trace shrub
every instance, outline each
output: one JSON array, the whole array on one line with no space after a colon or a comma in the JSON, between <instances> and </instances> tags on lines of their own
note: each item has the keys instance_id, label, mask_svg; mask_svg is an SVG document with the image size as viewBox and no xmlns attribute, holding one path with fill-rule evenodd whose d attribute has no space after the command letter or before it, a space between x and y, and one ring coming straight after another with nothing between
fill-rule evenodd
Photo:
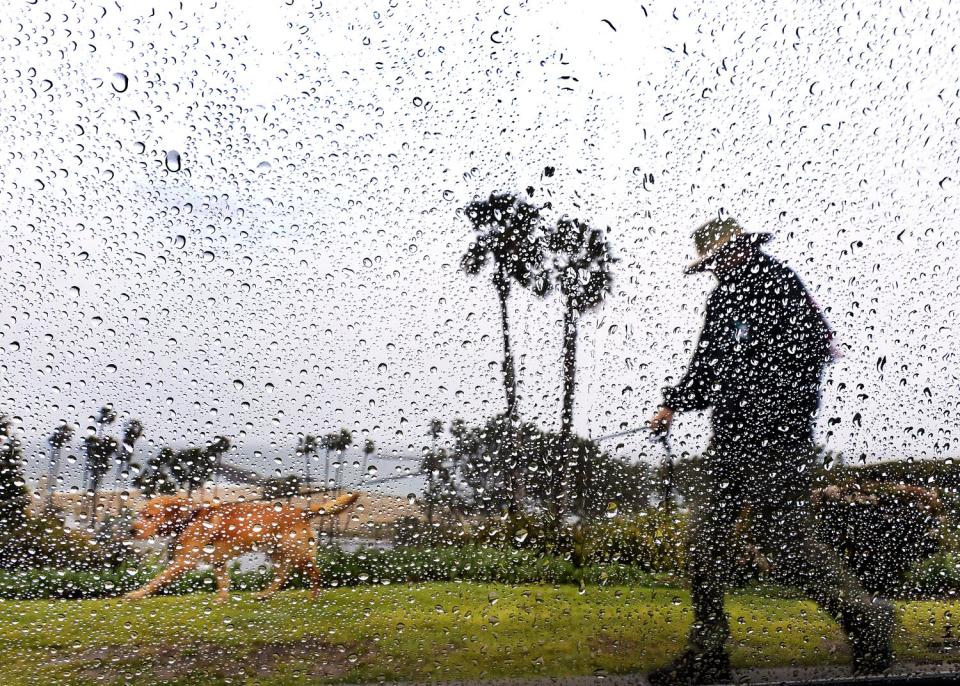
<instances>
[{"instance_id":1,"label":"shrub","mask_svg":"<svg viewBox=\"0 0 960 686\"><path fill-rule=\"evenodd\" d=\"M585 558L588 564L618 564L635 566L646 572L676 572L683 569L686 546L685 540L687 519L685 514L661 509L650 509L639 514L626 518L612 520L587 526L585 530L587 545Z\"/></svg>"},{"instance_id":2,"label":"shrub","mask_svg":"<svg viewBox=\"0 0 960 686\"><path fill-rule=\"evenodd\" d=\"M512 584L531 583L595 583L599 584L652 583L658 580L636 567L624 565L593 565L577 570L569 561L529 551L507 550L474 546L385 550L359 550L348 554L338 550L321 551L317 561L325 587L455 580ZM126 566L115 569L94 571L34 570L0 573L0 598L13 599L57 598L69 599L116 596L141 586L159 571L159 566L148 565L138 567ZM191 571L162 592L168 596L216 589L212 571ZM263 589L272 577L268 571L239 572L235 570L231 574L233 591L253 591ZM289 585L299 588L306 587L306 580L295 576Z\"/></svg>"},{"instance_id":3,"label":"shrub","mask_svg":"<svg viewBox=\"0 0 960 686\"><path fill-rule=\"evenodd\" d=\"M73 570L86 570L117 566L119 553L111 546L98 544L80 532L67 530L61 521L52 517L41 517L25 516L21 523L0 533L0 569L7 570L50 568L67 568Z\"/></svg>"},{"instance_id":4,"label":"shrub","mask_svg":"<svg viewBox=\"0 0 960 686\"><path fill-rule=\"evenodd\" d=\"M942 508L935 492L921 487L879 483L848 483L841 485L831 485L814 492L818 535L838 551L869 591L887 593L894 592L902 586L908 571L920 561L936 553L940 549Z\"/></svg>"},{"instance_id":5,"label":"shrub","mask_svg":"<svg viewBox=\"0 0 960 686\"><path fill-rule=\"evenodd\" d=\"M903 595L917 597L932 597L957 596L960 592L960 557L954 551L935 555L918 563L910 570L901 586L900 591Z\"/></svg>"},{"instance_id":6,"label":"shrub","mask_svg":"<svg viewBox=\"0 0 960 686\"><path fill-rule=\"evenodd\" d=\"M461 545L466 543L470 540L465 531L462 527L448 525L437 522L431 524L415 516L406 516L398 518L393 524L392 538L395 545L399 547L435 547L447 545Z\"/></svg>"}]
</instances>

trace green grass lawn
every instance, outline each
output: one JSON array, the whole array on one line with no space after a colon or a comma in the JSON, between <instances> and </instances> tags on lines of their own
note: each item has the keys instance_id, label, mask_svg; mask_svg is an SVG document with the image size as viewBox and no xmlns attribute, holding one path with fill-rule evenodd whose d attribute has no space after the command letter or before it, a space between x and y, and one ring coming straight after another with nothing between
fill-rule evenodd
<instances>
[{"instance_id":1,"label":"green grass lawn","mask_svg":"<svg viewBox=\"0 0 960 686\"><path fill-rule=\"evenodd\" d=\"M645 671L666 661L680 646L690 623L689 596L678 589L641 587L512 586L470 583L432 583L411 585L363 586L327 590L315 601L304 591L290 590L262 603L243 593L227 604L215 605L208 594L154 598L134 603L119 599L72 601L0 601L0 683L6 684L238 684L282 684L390 680L586 674ZM808 602L757 593L731 596L728 605L735 637L733 660L738 667L845 663L849 655L838 626ZM896 650L900 660L930 662L949 661L960 646L941 647L950 617L960 617L960 602L909 602L899 604Z\"/></svg>"}]
</instances>

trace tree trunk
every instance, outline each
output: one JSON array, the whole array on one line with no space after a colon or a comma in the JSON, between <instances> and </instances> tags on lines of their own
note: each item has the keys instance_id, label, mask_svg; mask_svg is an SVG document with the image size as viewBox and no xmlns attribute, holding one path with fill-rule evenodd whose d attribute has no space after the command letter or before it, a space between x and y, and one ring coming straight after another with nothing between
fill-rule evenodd
<instances>
[{"instance_id":1,"label":"tree trunk","mask_svg":"<svg viewBox=\"0 0 960 686\"><path fill-rule=\"evenodd\" d=\"M124 468L122 463L118 465L114 475L114 498L115 514L119 516L122 501L121 497L120 480L121 471Z\"/></svg>"},{"instance_id":2,"label":"tree trunk","mask_svg":"<svg viewBox=\"0 0 960 686\"><path fill-rule=\"evenodd\" d=\"M563 323L562 362L563 377L562 382L562 401L560 435L560 454L554 477L554 491L550 498L556 502L558 518L568 506L572 490L574 491L573 496L579 499L580 494L575 489L571 489L570 474L571 443L576 380L577 326L576 313L568 302L565 308ZM578 460L574 473L575 480L579 480L580 465Z\"/></svg>"},{"instance_id":3,"label":"tree trunk","mask_svg":"<svg viewBox=\"0 0 960 686\"><path fill-rule=\"evenodd\" d=\"M47 472L47 479L44 511L51 512L53 508L53 497L55 482L59 471L60 455L61 449L51 447L50 456L50 460Z\"/></svg>"},{"instance_id":4,"label":"tree trunk","mask_svg":"<svg viewBox=\"0 0 960 686\"><path fill-rule=\"evenodd\" d=\"M433 470L429 470L428 474L426 512L427 521L428 525L432 527L434 518L434 502L435 492Z\"/></svg>"},{"instance_id":5,"label":"tree trunk","mask_svg":"<svg viewBox=\"0 0 960 686\"><path fill-rule=\"evenodd\" d=\"M577 343L577 320L573 308L567 304L563 325L564 332L563 343L563 388L561 422L561 435L568 438L572 433L575 392L575 382Z\"/></svg>"},{"instance_id":6,"label":"tree trunk","mask_svg":"<svg viewBox=\"0 0 960 686\"><path fill-rule=\"evenodd\" d=\"M507 448L510 452L509 459L510 467L508 477L511 481L508 485L511 494L510 511L515 514L522 509L522 505L525 495L525 490L523 485L524 467L521 463L521 454L516 441L518 418L517 388L515 367L510 338L508 310L507 306L509 291L508 287L498 287L497 291L500 308L504 356L502 366L504 377L504 384L510 435L510 442Z\"/></svg>"},{"instance_id":7,"label":"tree trunk","mask_svg":"<svg viewBox=\"0 0 960 686\"><path fill-rule=\"evenodd\" d=\"M504 357L502 366L507 409L507 415L512 421L517 415L517 394L514 362L510 339L507 302L509 293L509 289L505 287L498 287L497 291L500 308L503 339L503 351Z\"/></svg>"},{"instance_id":8,"label":"tree trunk","mask_svg":"<svg viewBox=\"0 0 960 686\"><path fill-rule=\"evenodd\" d=\"M94 478L92 481L92 496L90 520L90 529L95 532L97 528L98 513L97 511L99 503L99 488L100 486L99 479Z\"/></svg>"},{"instance_id":9,"label":"tree trunk","mask_svg":"<svg viewBox=\"0 0 960 686\"><path fill-rule=\"evenodd\" d=\"M324 480L323 489L325 490L329 488L329 481L330 459L330 452L328 448L325 454L325 463Z\"/></svg>"}]
</instances>

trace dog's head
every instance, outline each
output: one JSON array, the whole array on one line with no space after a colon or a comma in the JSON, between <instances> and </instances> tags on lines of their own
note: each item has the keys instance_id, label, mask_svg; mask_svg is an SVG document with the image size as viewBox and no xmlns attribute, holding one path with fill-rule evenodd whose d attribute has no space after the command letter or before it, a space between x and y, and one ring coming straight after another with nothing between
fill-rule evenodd
<instances>
[{"instance_id":1,"label":"dog's head","mask_svg":"<svg viewBox=\"0 0 960 686\"><path fill-rule=\"evenodd\" d=\"M143 540L154 537L165 537L178 535L193 516L198 507L177 496L157 496L148 501L140 512L132 527L135 538Z\"/></svg>"}]
</instances>

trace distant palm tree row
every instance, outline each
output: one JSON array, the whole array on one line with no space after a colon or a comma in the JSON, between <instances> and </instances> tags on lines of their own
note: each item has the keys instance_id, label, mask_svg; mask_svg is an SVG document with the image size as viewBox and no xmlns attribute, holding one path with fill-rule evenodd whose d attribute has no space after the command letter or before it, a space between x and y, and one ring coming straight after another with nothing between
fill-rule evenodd
<instances>
[{"instance_id":1,"label":"distant palm tree row","mask_svg":"<svg viewBox=\"0 0 960 686\"><path fill-rule=\"evenodd\" d=\"M312 434L308 434L299 438L296 452L304 458L304 479L307 483L311 483L311 456L317 453L321 449L325 451L325 461L324 482L325 486L330 485L330 451L342 452L353 444L353 436L350 430L342 427L341 431L329 433L320 438ZM366 457L374 451L374 443L368 439L364 447L364 471L366 467ZM336 476L337 487L342 488L343 469L338 469Z\"/></svg>"},{"instance_id":2,"label":"distant palm tree row","mask_svg":"<svg viewBox=\"0 0 960 686\"><path fill-rule=\"evenodd\" d=\"M83 490L90 500L89 513L92 518L97 511L99 496L104 478L114 466L114 480L115 486L134 464L134 446L143 434L143 425L138 419L132 419L125 425L121 442L112 436L105 435L106 428L116 422L117 416L111 405L104 405L94 418L94 425L83 438L81 451L84 457L82 482ZM47 440L49 449L46 485L44 497L45 510L51 510L53 506L53 493L61 471L63 450L73 438L75 428L66 421L55 428Z\"/></svg>"},{"instance_id":3,"label":"distant palm tree row","mask_svg":"<svg viewBox=\"0 0 960 686\"><path fill-rule=\"evenodd\" d=\"M104 479L113 471L113 481L117 499L115 509L120 510L121 484L130 483L147 496L186 490L188 498L211 482L219 471L228 469L221 459L234 446L229 438L218 435L204 445L180 449L164 446L152 457L140 463L136 459L135 445L144 435L144 425L134 417L125 424L119 440L107 431L118 419L112 405L105 405L96 414L81 443L83 492L87 503L86 512L91 526L95 526ZM345 428L318 438L311 434L300 436L295 454L304 458L303 474L274 479L251 474L251 481L269 482L271 494L290 497L298 492L302 483L311 484L310 458L321 449L326 451L325 462L324 487L342 488L343 470L337 469L333 483L330 478L330 453L343 451L353 444L352 432ZM43 500L44 510L53 511L53 496L62 470L64 449L71 444L76 428L64 421L52 431L48 438L48 462ZM375 448L374 441L367 439L363 448L363 470ZM243 471L233 467L231 475Z\"/></svg>"},{"instance_id":4,"label":"distant palm tree row","mask_svg":"<svg viewBox=\"0 0 960 686\"><path fill-rule=\"evenodd\" d=\"M510 334L508 301L513 285L528 289L538 296L545 297L554 292L558 293L562 308L562 401L560 411L560 432L563 454L557 456L554 474L554 496L551 500L559 508L564 488L570 490L567 453L572 433L576 386L576 363L579 320L585 313L599 306L612 287L611 267L616 262L604 232L585 221L564 216L549 224L541 213L551 205L537 207L526 200L511 193L494 192L487 198L470 203L464 210L475 232L475 239L461 259L461 266L469 276L479 275L488 263L492 267L491 277L498 303L503 341L503 360L502 365L507 417L513 426L519 422L517 379ZM514 494L513 508L518 511L522 507L524 466L519 457L522 453L518 446L511 446L514 453L511 488ZM583 464L575 464L575 489L583 483Z\"/></svg>"}]
</instances>

